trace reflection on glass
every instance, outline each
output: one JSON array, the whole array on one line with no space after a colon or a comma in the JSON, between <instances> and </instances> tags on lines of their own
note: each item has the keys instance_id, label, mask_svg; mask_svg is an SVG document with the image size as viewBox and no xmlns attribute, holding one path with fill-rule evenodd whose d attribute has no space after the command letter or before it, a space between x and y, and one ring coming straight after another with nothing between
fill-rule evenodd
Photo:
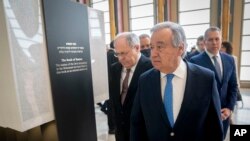
<instances>
[{"instance_id":1,"label":"reflection on glass","mask_svg":"<svg viewBox=\"0 0 250 141\"><path fill-rule=\"evenodd\" d=\"M104 16L105 28L105 34L106 32L105 36L109 35L109 36L111 35L106 33L110 33L110 26L108 25L107 27L107 23L108 24L110 24L109 9L109 5L108 0L93 0L92 3L92 7L95 9L100 10L104 12ZM110 39L110 37L104 37L106 38L106 41L109 45Z\"/></svg>"},{"instance_id":2,"label":"reflection on glass","mask_svg":"<svg viewBox=\"0 0 250 141\"><path fill-rule=\"evenodd\" d=\"M21 19L17 19L16 15L20 16L21 17L20 13L13 12L18 10L14 9L12 9L10 2L7 0L5 0L5 11L12 30L18 42L19 47L20 47L25 55L34 63L35 61L34 56L31 54L29 49L32 45L42 43L43 41L42 32L41 18L40 11L37 11L39 15L38 18L38 28L32 36L29 36L28 33L25 33L24 29L21 28L25 26L23 26L21 27L20 23ZM28 10L30 9L28 8L27 8ZM40 10L39 8L38 10Z\"/></svg>"},{"instance_id":3,"label":"reflection on glass","mask_svg":"<svg viewBox=\"0 0 250 141\"><path fill-rule=\"evenodd\" d=\"M20 111L20 116L23 121L22 125L25 129L28 127L34 127L33 123L36 123L35 126L49 121L53 119L53 114L51 102L50 84L49 83L47 63L46 49L43 38L44 38L42 21L41 14L40 4L40 0L24 1L18 1L4 0L4 6L6 17L7 27L9 36L9 40L10 44L9 47L11 50L11 57L13 65L13 74L15 77L15 81L17 90L18 104Z\"/></svg>"}]
</instances>

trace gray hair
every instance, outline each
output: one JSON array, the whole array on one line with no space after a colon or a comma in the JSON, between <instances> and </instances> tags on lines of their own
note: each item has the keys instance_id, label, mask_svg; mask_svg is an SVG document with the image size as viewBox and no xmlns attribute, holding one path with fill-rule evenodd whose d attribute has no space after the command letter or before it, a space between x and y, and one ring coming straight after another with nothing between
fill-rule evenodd
<instances>
[{"instance_id":1,"label":"gray hair","mask_svg":"<svg viewBox=\"0 0 250 141\"><path fill-rule=\"evenodd\" d=\"M151 37L147 34L141 34L139 37L139 39L145 38L149 38Z\"/></svg>"},{"instance_id":2,"label":"gray hair","mask_svg":"<svg viewBox=\"0 0 250 141\"><path fill-rule=\"evenodd\" d=\"M178 47L179 45L183 43L184 47L184 53L182 54L182 58L184 58L186 53L187 46L186 37L184 30L181 26L181 25L178 24L173 22L167 21L168 22L164 22L156 24L150 31L152 32L150 33L153 33L160 30L167 28L171 30L173 32L173 36L172 43L174 47Z\"/></svg>"},{"instance_id":3,"label":"gray hair","mask_svg":"<svg viewBox=\"0 0 250 141\"><path fill-rule=\"evenodd\" d=\"M140 47L140 42L139 37L135 34L131 32L124 32L120 33L115 37L114 42L114 46L116 46L116 43L117 39L121 38L125 38L127 42L130 47L134 47L135 45L139 45Z\"/></svg>"},{"instance_id":4,"label":"gray hair","mask_svg":"<svg viewBox=\"0 0 250 141\"><path fill-rule=\"evenodd\" d=\"M197 39L197 44L199 41L203 41L204 40L204 36L202 35L200 35Z\"/></svg>"},{"instance_id":5,"label":"gray hair","mask_svg":"<svg viewBox=\"0 0 250 141\"><path fill-rule=\"evenodd\" d=\"M208 37L208 32L214 32L219 31L217 32L221 33L221 29L217 27L213 26L210 27L205 31L204 36L205 41Z\"/></svg>"}]
</instances>

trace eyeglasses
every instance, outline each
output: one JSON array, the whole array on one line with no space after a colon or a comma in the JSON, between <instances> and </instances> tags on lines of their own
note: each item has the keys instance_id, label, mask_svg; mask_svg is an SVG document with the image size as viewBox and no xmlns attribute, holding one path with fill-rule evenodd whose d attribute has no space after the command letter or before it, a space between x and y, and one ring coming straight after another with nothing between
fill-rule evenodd
<instances>
[{"instance_id":1,"label":"eyeglasses","mask_svg":"<svg viewBox=\"0 0 250 141\"><path fill-rule=\"evenodd\" d=\"M116 52L115 51L114 56L118 58L119 57L123 57L127 56L127 54L132 50L130 50L126 52L119 52L121 53Z\"/></svg>"}]
</instances>

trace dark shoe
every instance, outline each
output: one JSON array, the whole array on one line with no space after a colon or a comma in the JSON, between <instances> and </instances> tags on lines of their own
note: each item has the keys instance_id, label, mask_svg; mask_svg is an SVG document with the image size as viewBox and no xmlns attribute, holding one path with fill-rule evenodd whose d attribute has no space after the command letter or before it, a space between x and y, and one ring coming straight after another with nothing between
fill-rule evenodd
<instances>
[{"instance_id":1,"label":"dark shoe","mask_svg":"<svg viewBox=\"0 0 250 141\"><path fill-rule=\"evenodd\" d=\"M111 134L115 134L115 129L109 129L108 133Z\"/></svg>"},{"instance_id":2,"label":"dark shoe","mask_svg":"<svg viewBox=\"0 0 250 141\"><path fill-rule=\"evenodd\" d=\"M107 110L103 108L99 109L105 114L107 115Z\"/></svg>"},{"instance_id":3,"label":"dark shoe","mask_svg":"<svg viewBox=\"0 0 250 141\"><path fill-rule=\"evenodd\" d=\"M104 105L100 102L98 102L97 105L99 105L101 107Z\"/></svg>"}]
</instances>

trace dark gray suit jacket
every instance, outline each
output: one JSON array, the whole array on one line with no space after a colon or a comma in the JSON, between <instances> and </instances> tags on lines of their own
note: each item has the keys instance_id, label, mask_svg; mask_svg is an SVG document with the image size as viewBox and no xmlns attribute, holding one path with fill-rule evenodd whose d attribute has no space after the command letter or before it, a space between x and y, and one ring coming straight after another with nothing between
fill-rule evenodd
<instances>
[{"instance_id":1,"label":"dark gray suit jacket","mask_svg":"<svg viewBox=\"0 0 250 141\"><path fill-rule=\"evenodd\" d=\"M125 104L121 105L121 100L120 91L121 93L120 86L120 82L122 70L122 65L118 62L112 65L111 69L110 70L110 76L109 89L110 99L112 104L113 112L115 120L116 128L116 141L129 141L130 125L130 116L132 107L136 93L137 89L139 76L144 72L148 70L153 67L152 66L151 61L146 57L142 54L141 57L138 62L133 74L124 103Z\"/></svg>"}]
</instances>

